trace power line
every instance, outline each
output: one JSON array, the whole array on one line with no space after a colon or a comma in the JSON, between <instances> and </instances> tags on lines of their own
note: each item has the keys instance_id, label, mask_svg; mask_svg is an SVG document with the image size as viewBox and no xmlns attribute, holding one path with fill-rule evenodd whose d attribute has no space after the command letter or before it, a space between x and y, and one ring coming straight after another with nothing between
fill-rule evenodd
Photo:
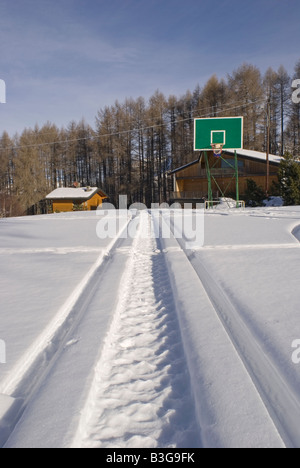
<instances>
[{"instance_id":1,"label":"power line","mask_svg":"<svg viewBox=\"0 0 300 468\"><path fill-rule=\"evenodd\" d=\"M29 145L16 145L8 147L0 147L0 150L15 150L29 148L40 148L48 146L67 144L83 141L91 140L92 141L97 141L105 138L117 136L124 135L136 132L143 132L151 129L158 128L166 126L166 122L162 123L144 127L136 128L128 130L118 131L100 135L90 135L86 137L80 138L71 139L48 142L31 144ZM260 99L262 100L253 101L249 103L245 104L236 105L227 109L228 108L213 112L218 115L227 112L263 103L265 103L265 99ZM209 109L206 106L206 108L191 110L190 113L193 114ZM185 122L191 120L189 116L188 118L184 119L176 120L175 123L177 124ZM205 115L201 114L200 118L209 118L211 115L211 111ZM44 133L36 135L37 139ZM154 120L162 116L150 118ZM44 134L50 134L50 132Z\"/></svg>"}]
</instances>

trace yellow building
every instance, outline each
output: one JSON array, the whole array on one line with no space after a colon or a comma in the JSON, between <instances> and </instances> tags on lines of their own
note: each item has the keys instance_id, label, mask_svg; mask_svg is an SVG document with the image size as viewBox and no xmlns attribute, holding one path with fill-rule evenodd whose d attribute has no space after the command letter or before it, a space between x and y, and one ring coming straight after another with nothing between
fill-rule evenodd
<instances>
[{"instance_id":1,"label":"yellow building","mask_svg":"<svg viewBox=\"0 0 300 468\"><path fill-rule=\"evenodd\" d=\"M46 200L52 201L52 206L53 212L71 212L75 210L82 210L86 211L97 210L98 206L102 206L103 200L109 197L101 190L96 187L79 187L77 188L59 188L47 195Z\"/></svg>"}]
</instances>

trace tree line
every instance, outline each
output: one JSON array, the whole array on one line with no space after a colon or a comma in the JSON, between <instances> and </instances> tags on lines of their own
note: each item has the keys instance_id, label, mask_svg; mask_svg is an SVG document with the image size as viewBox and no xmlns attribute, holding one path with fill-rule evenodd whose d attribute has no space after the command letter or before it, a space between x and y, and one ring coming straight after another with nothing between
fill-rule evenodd
<instances>
[{"instance_id":1,"label":"tree line","mask_svg":"<svg viewBox=\"0 0 300 468\"><path fill-rule=\"evenodd\" d=\"M295 68L294 75L290 76L282 65L277 72L270 68L263 76L259 68L246 63L221 80L214 74L203 87L199 86L179 97L173 95L166 97L158 90L146 101L143 97L126 99L123 103L116 101L113 105L104 107L98 111L94 128L84 122L71 122L67 128L59 128L52 122L39 127L25 129L22 133L11 138L5 130L0 139L0 216L14 216L26 213L39 213L42 209L41 201L54 188L72 186L76 180L83 186L97 186L106 192L111 202L117 206L119 194L127 194L129 203L142 202L148 206L152 203L161 203L168 200L169 181L166 175L168 171L181 166L195 159L193 148L194 118L232 116L244 116L244 147L251 150L267 151L267 127L270 131L269 151L274 154L282 155L286 152L298 158L300 151L300 105L292 102L292 80L300 78L300 59Z\"/></svg>"}]
</instances>

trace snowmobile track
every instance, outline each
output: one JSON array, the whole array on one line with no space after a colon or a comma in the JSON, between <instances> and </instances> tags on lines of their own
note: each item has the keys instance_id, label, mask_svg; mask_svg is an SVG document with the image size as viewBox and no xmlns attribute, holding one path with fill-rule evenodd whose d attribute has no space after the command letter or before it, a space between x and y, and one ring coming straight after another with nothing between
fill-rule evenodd
<instances>
[{"instance_id":1,"label":"snowmobile track","mask_svg":"<svg viewBox=\"0 0 300 468\"><path fill-rule=\"evenodd\" d=\"M195 261L194 251L185 249L185 240L180 240L176 239L178 246L186 256L196 273L208 296L228 335L243 362L261 397L278 431L287 447L295 448L300 446L300 427L298 423L300 419L300 401L299 397L289 386L285 380L276 364L266 352L263 345L244 321L236 306L229 297L224 289L217 283L204 264Z\"/></svg>"},{"instance_id":2,"label":"snowmobile track","mask_svg":"<svg viewBox=\"0 0 300 468\"><path fill-rule=\"evenodd\" d=\"M68 334L85 312L85 306L90 300L95 291L98 282L93 280L103 265L110 257L116 248L117 244L123 233L129 224L132 218L128 218L127 222L120 230L118 234L102 252L88 272L76 287L59 310L54 318L17 364L10 374L7 379L2 382L0 388L0 398L2 402L7 402L7 410L2 414L0 414L0 446L3 446L17 424L36 390L42 383L45 376L55 361L56 357L64 346L69 345L64 342Z\"/></svg>"},{"instance_id":3,"label":"snowmobile track","mask_svg":"<svg viewBox=\"0 0 300 468\"><path fill-rule=\"evenodd\" d=\"M122 294L116 316L123 319L112 323L113 334L108 334L109 340L104 355L102 350L89 397L79 409L83 409L81 425L74 442L74 432L68 440L75 445L94 446L126 443L127 448L141 445L186 446L191 435L196 446L228 446L231 440L226 437L228 432L237 445L244 446L248 444L247 417L252 417L252 401L256 419L269 421L267 426L273 435L263 434L258 426L257 436L252 434L251 443L258 446L268 443L283 446L299 446L300 434L296 427L300 408L298 400L264 351L263 347L240 317L237 308L203 265L199 266L194 260L192 251L186 251L181 241L174 238L168 253L162 240L157 241L158 252L143 252L143 245L136 251L131 247L125 251L131 265L118 287ZM0 440L0 446L12 434L24 411L44 382L54 388L56 382L51 373L61 362L59 358L63 349L76 348L77 337L68 333L85 315L84 309L95 293L96 286L89 288L91 281L117 246L120 232L77 288L53 321L18 367L16 375L22 374L18 380L10 380L0 389L7 400L8 410L2 421L6 426L5 439ZM233 361L237 369L233 373L237 380L251 390L250 401L243 404L233 378L231 382L234 395L227 388L227 366ZM123 384L124 396L130 382L133 402L120 403L119 387ZM223 363L210 362L225 335ZM202 300L204 305L200 321L208 320L211 326L194 321ZM148 279L152 268L155 298L148 292ZM224 411L226 404L236 405L234 419ZM153 306L153 317L146 323L143 309ZM137 308L141 314L139 318L140 333L124 337L136 329ZM18 432L22 439L31 422L26 420ZM128 433L124 432L129 417L133 419L133 430ZM87 421L96 404L96 416L91 423ZM148 332L153 335L153 341L143 342ZM118 411L123 411L123 428L118 417ZM175 317L165 311L169 307L176 311ZM124 377L119 371L118 366L127 368ZM237 428L233 427L238 416L242 419ZM221 408L222 416L219 422L215 416ZM132 314L127 314L127 306L132 306ZM170 354L175 355L175 361L170 359ZM155 385L156 379L160 380L160 385ZM123 377L130 380L120 382Z\"/></svg>"}]
</instances>

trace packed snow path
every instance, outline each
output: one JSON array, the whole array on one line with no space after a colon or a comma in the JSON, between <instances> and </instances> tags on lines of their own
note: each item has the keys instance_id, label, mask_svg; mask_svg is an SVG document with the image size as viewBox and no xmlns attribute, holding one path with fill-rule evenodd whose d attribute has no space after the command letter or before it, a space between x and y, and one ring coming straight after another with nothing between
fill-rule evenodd
<instances>
[{"instance_id":1,"label":"packed snow path","mask_svg":"<svg viewBox=\"0 0 300 468\"><path fill-rule=\"evenodd\" d=\"M130 251L130 258L118 292L120 299L110 331L106 339L102 355L96 368L94 380L73 446L87 448L175 446L179 447L200 446L200 439L196 421L188 370L184 355L178 322L166 265L158 258L161 254L157 249L156 242L151 235L150 216L144 211L141 216L138 234Z\"/></svg>"}]
</instances>

